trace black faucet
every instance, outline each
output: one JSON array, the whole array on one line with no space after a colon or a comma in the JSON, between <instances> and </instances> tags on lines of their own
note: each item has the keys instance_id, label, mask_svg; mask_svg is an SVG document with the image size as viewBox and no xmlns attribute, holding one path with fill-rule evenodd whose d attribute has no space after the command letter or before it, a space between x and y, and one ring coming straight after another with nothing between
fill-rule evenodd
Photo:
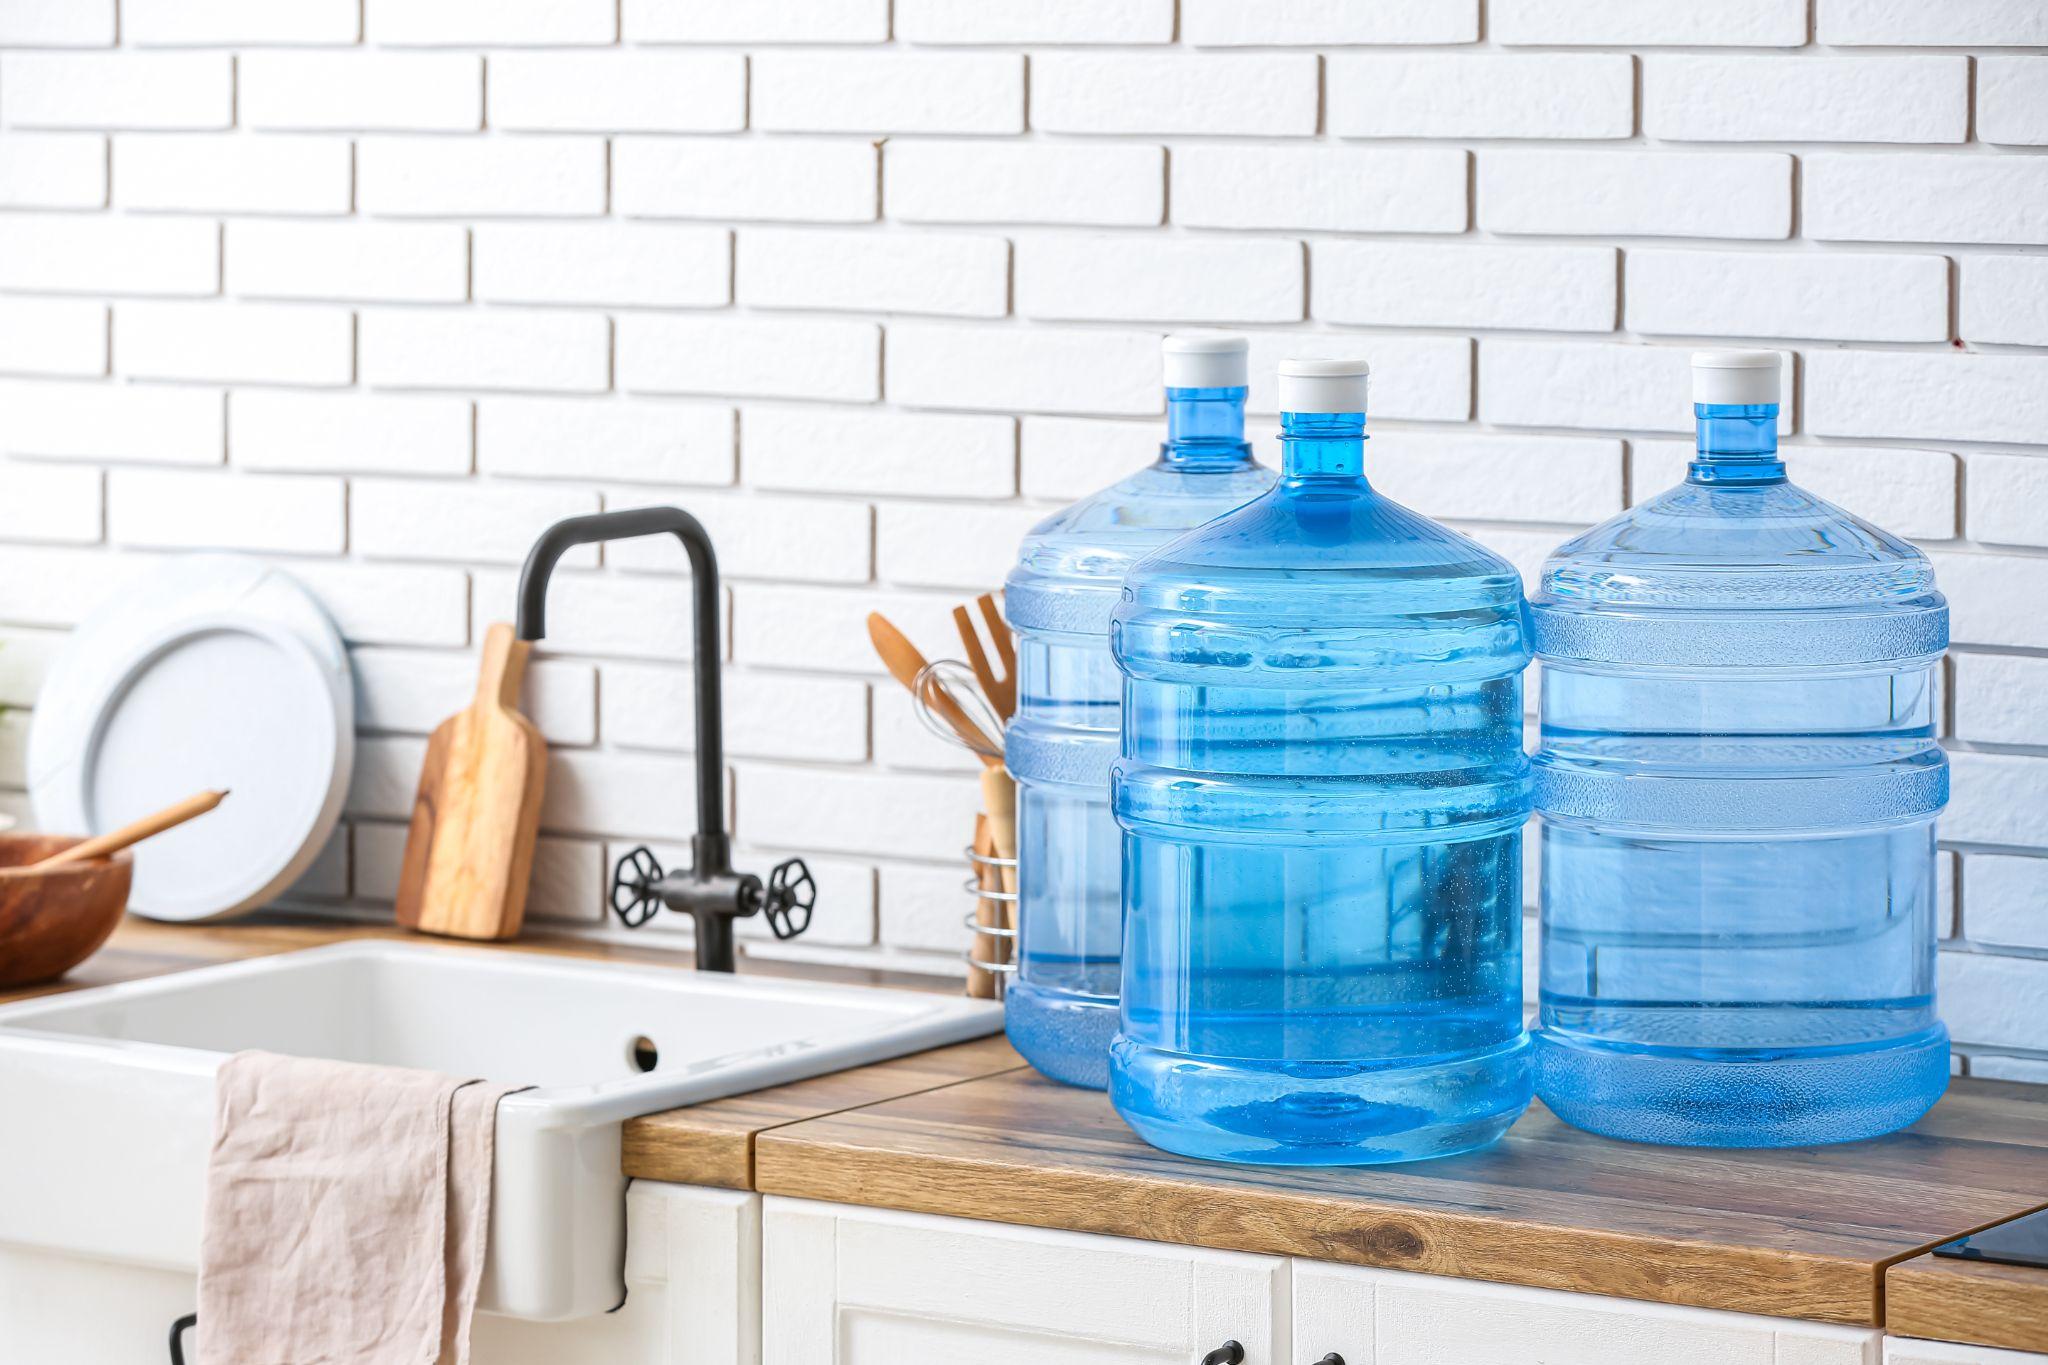
<instances>
[{"instance_id":1,"label":"black faucet","mask_svg":"<svg viewBox=\"0 0 2048 1365\"><path fill-rule=\"evenodd\" d=\"M516 632L520 640L537 641L544 637L546 589L560 555L577 545L663 533L675 534L687 553L692 573L694 644L697 831L692 840L692 867L686 872L665 873L649 849L640 845L618 861L610 889L610 906L629 929L646 924L662 905L691 914L695 925L697 968L731 973L736 967L732 921L762 912L778 938L789 939L807 929L816 895L816 885L804 861L794 857L776 866L767 879L733 870L724 810L718 570L711 540L698 520L677 507L647 507L564 519L547 529L530 549L519 583Z\"/></svg>"}]
</instances>

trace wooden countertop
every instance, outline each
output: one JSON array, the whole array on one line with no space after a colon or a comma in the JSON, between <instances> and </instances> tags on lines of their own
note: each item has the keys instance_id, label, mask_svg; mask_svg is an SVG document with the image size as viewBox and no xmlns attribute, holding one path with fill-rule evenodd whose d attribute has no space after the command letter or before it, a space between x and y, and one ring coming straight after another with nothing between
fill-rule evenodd
<instances>
[{"instance_id":1,"label":"wooden countertop","mask_svg":"<svg viewBox=\"0 0 2048 1365\"><path fill-rule=\"evenodd\" d=\"M977 1078L1025 1068L1024 1061L1000 1034L889 1061L628 1121L623 1132L622 1166L628 1177L738 1189L755 1189L755 1151L760 1133Z\"/></svg>"},{"instance_id":2,"label":"wooden countertop","mask_svg":"<svg viewBox=\"0 0 2048 1365\"><path fill-rule=\"evenodd\" d=\"M2048 1202L2048 1095L2021 1085L1964 1081L1919 1125L1884 1139L1835 1147L1748 1152L1671 1149L1609 1141L1571 1129L1538 1105L1496 1146L1464 1156L1392 1167L1330 1170L1226 1166L1183 1159L1146 1146L1117 1120L1104 1096L1057 1085L1020 1070L761 1132L756 1139L756 1188L767 1193L1398 1269L1686 1305L1863 1325L1882 1323L1886 1268L1935 1244Z\"/></svg>"},{"instance_id":3,"label":"wooden countertop","mask_svg":"<svg viewBox=\"0 0 2048 1365\"><path fill-rule=\"evenodd\" d=\"M1931 1258L1930 1246L2048 1204L2048 1088L1960 1080L1931 1114L1907 1131L1864 1144L1764 1152L1683 1150L1613 1142L1577 1132L1537 1106L1498 1144L1480 1153L1413 1165L1345 1170L1238 1167L1193 1161L1148 1148L1118 1121L1103 1095L1056 1085L1032 1074L999 1036L633 1121L625 1127L623 1164L627 1176L1391 1268L1712 1308L1886 1327L1897 1334L2048 1351L2048 1273ZM175 926L130 919L96 957L57 985L0 992L0 1002L353 939L415 937L391 926L261 917L224 926ZM674 951L539 934L492 949L679 965ZM743 973L947 990L958 987L909 975L742 961Z\"/></svg>"},{"instance_id":4,"label":"wooden countertop","mask_svg":"<svg viewBox=\"0 0 2048 1365\"><path fill-rule=\"evenodd\" d=\"M1936 1257L1928 1253L1893 1264L1886 1272L1886 1328L1892 1334L2048 1353L2048 1270Z\"/></svg>"}]
</instances>

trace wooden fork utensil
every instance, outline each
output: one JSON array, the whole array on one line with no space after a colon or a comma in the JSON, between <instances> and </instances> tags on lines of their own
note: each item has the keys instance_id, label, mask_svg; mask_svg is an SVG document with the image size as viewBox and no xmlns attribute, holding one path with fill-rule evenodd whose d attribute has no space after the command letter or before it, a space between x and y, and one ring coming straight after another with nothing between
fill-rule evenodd
<instances>
[{"instance_id":1,"label":"wooden fork utensil","mask_svg":"<svg viewBox=\"0 0 2048 1365\"><path fill-rule=\"evenodd\" d=\"M1001 719L1007 723L1014 713L1016 705L1016 657L1009 628L1000 613L991 594L984 593L975 600L987 625L995 652L1003 667L999 677L992 665L968 608L964 605L955 607L952 614L969 664L983 692Z\"/></svg>"}]
</instances>

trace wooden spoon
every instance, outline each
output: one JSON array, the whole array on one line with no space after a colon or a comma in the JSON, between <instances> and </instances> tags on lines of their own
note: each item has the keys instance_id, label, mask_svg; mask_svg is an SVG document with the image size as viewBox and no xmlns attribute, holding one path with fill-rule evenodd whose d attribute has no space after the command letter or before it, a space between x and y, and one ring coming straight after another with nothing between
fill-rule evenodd
<instances>
[{"instance_id":1,"label":"wooden spoon","mask_svg":"<svg viewBox=\"0 0 2048 1365\"><path fill-rule=\"evenodd\" d=\"M212 810L229 794L227 790L209 790L200 792L113 831L77 843L28 867L29 872L45 871L58 866L105 857Z\"/></svg>"},{"instance_id":2,"label":"wooden spoon","mask_svg":"<svg viewBox=\"0 0 2048 1365\"><path fill-rule=\"evenodd\" d=\"M899 629L878 611L867 617L869 634L878 654L893 677L917 698L917 679L927 665L925 658ZM970 749L982 755L985 765L1001 768L1001 744L981 730L954 701L941 690L934 690L930 703L934 710Z\"/></svg>"}]
</instances>

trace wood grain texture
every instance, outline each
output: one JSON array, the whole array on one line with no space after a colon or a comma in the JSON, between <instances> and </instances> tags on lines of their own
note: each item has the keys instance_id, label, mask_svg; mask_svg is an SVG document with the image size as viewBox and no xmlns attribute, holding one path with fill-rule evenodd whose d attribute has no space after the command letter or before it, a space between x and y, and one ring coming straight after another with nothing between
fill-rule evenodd
<instances>
[{"instance_id":1,"label":"wood grain texture","mask_svg":"<svg viewBox=\"0 0 2048 1365\"><path fill-rule=\"evenodd\" d=\"M1406 1270L1693 1306L1865 1325L1880 1322L1884 1266L1962 1232L2037 1205L2048 1186L2048 1097L2023 1087L1961 1082L1922 1124L1884 1139L1836 1147L1750 1152L1686 1150L1614 1142L1577 1132L1537 1105L1500 1144L1476 1154L1402 1166L1343 1170L1237 1167L1193 1161L1147 1147L1120 1122L1104 1097L1016 1071L761 1133L756 1140L755 1187L767 1193Z\"/></svg>"},{"instance_id":2,"label":"wood grain texture","mask_svg":"<svg viewBox=\"0 0 2048 1365\"><path fill-rule=\"evenodd\" d=\"M470 706L441 723L431 734L418 786L396 896L396 922L421 932L478 940L514 938L521 930L536 842L546 770L546 746L535 725L515 708L531 643L514 639L511 626L500 623L490 626L483 647L478 689Z\"/></svg>"},{"instance_id":3,"label":"wood grain texture","mask_svg":"<svg viewBox=\"0 0 2048 1365\"><path fill-rule=\"evenodd\" d=\"M2033 1352L2048 1352L2048 1270L1935 1257L1926 1253L1890 1266L1886 1273L1886 1330L1895 1335L1927 1338Z\"/></svg>"},{"instance_id":4,"label":"wood grain texture","mask_svg":"<svg viewBox=\"0 0 2048 1365\"><path fill-rule=\"evenodd\" d=\"M1000 1034L837 1073L629 1121L624 1128L622 1162L627 1177L736 1189L754 1188L754 1152L757 1136L767 1130L990 1075L1021 1069L1026 1064Z\"/></svg>"},{"instance_id":5,"label":"wood grain texture","mask_svg":"<svg viewBox=\"0 0 2048 1365\"><path fill-rule=\"evenodd\" d=\"M76 837L31 834L0 834L0 987L25 986L54 981L91 956L105 942L123 916L131 885L133 861L125 851L106 858L37 868L29 866L81 843Z\"/></svg>"}]
</instances>

